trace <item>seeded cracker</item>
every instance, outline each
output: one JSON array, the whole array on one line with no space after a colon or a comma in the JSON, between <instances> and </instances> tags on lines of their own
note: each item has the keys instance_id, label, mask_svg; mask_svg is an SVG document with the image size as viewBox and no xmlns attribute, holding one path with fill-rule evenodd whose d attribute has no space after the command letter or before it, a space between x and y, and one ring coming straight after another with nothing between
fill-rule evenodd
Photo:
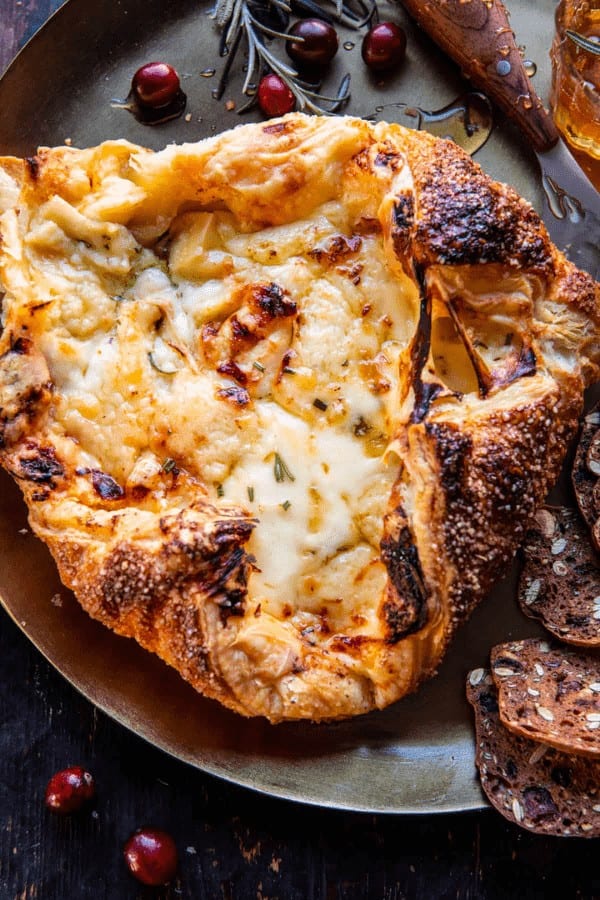
<instances>
[{"instance_id":1,"label":"seeded cracker","mask_svg":"<svg viewBox=\"0 0 600 900\"><path fill-rule=\"evenodd\" d=\"M539 620L550 632L569 644L591 647L600 646L600 556L591 544L587 528L576 511L567 508L540 509L529 527L523 546L524 562L519 581L518 597L523 613Z\"/></svg>"},{"instance_id":2,"label":"seeded cracker","mask_svg":"<svg viewBox=\"0 0 600 900\"><path fill-rule=\"evenodd\" d=\"M489 672L479 669L470 673L467 679L467 697L474 709L476 730L476 764L479 770L482 788L491 803L504 817L526 829L540 834L575 837L600 837L600 764L587 758L568 755L553 748L516 735L504 728L499 719L497 693Z\"/></svg>"},{"instance_id":3,"label":"seeded cracker","mask_svg":"<svg viewBox=\"0 0 600 900\"><path fill-rule=\"evenodd\" d=\"M494 646L491 654L492 676L498 692L499 713L502 722L510 731L550 745L565 752L600 759L600 659L592 655L572 651L560 646L551 647L547 642L536 639L527 639Z\"/></svg>"},{"instance_id":4,"label":"seeded cracker","mask_svg":"<svg viewBox=\"0 0 600 900\"><path fill-rule=\"evenodd\" d=\"M598 492L594 490L598 483L600 473L598 451L598 439L600 435L600 404L584 417L572 471L572 481L579 509L586 522L591 530L600 514L600 509Z\"/></svg>"}]
</instances>

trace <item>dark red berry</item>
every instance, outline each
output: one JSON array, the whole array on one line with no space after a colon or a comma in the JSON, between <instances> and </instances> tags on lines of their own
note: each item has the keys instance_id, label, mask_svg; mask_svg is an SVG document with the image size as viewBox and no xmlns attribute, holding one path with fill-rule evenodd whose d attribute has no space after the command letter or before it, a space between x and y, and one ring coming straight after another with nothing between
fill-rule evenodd
<instances>
[{"instance_id":1,"label":"dark red berry","mask_svg":"<svg viewBox=\"0 0 600 900\"><path fill-rule=\"evenodd\" d=\"M143 106L155 109L168 105L176 98L180 90L180 79L175 69L169 64L162 62L151 62L139 68L134 75L132 81L132 91L137 102Z\"/></svg>"},{"instance_id":2,"label":"dark red berry","mask_svg":"<svg viewBox=\"0 0 600 900\"><path fill-rule=\"evenodd\" d=\"M268 116L280 116L292 111L295 105L295 97L291 90L281 77L273 73L265 76L261 80L258 87L258 103L263 113Z\"/></svg>"},{"instance_id":3,"label":"dark red berry","mask_svg":"<svg viewBox=\"0 0 600 900\"><path fill-rule=\"evenodd\" d=\"M171 836L166 832L158 829L144 828L136 831L124 845L124 858L131 873L142 883L151 886L157 886L165 884L172 880L176 873L178 862L177 849Z\"/></svg>"},{"instance_id":4,"label":"dark red berry","mask_svg":"<svg viewBox=\"0 0 600 900\"><path fill-rule=\"evenodd\" d=\"M390 22L380 22L367 32L362 43L362 58L366 65L374 71L386 71L396 67L404 60L406 48L406 34L397 24Z\"/></svg>"},{"instance_id":5,"label":"dark red berry","mask_svg":"<svg viewBox=\"0 0 600 900\"><path fill-rule=\"evenodd\" d=\"M95 786L93 776L81 766L73 766L60 771L54 774L49 781L46 789L45 798L46 806L54 812L65 814L76 812L95 796Z\"/></svg>"},{"instance_id":6,"label":"dark red berry","mask_svg":"<svg viewBox=\"0 0 600 900\"><path fill-rule=\"evenodd\" d=\"M286 41L287 54L300 66L313 67L325 67L331 62L338 49L338 36L333 26L325 21L314 18L310 18L297 21L288 32L292 36L304 39L300 41Z\"/></svg>"}]
</instances>

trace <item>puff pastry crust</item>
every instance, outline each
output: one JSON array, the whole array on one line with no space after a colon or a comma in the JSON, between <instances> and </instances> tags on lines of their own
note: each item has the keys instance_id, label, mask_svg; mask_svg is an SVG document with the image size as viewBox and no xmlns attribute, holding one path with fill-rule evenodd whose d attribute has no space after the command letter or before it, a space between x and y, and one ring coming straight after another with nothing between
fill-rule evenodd
<instances>
[{"instance_id":1,"label":"puff pastry crust","mask_svg":"<svg viewBox=\"0 0 600 900\"><path fill-rule=\"evenodd\" d=\"M322 720L356 715L395 702L435 671L454 632L510 562L530 517L554 481L581 411L583 387L598 377L599 287L558 253L533 209L506 186L492 181L455 145L395 125L293 114L155 153L119 140L88 149L41 149L33 159L0 161L2 328L0 340L0 461L22 487L34 531L50 548L62 578L91 616L157 654L200 691L245 716Z\"/></svg>"}]
</instances>

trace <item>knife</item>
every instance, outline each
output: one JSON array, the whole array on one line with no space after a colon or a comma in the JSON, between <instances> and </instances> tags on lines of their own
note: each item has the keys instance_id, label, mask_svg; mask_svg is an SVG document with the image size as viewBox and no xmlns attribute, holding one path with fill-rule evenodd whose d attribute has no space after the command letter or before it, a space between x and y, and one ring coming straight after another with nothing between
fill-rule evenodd
<instances>
[{"instance_id":1,"label":"knife","mask_svg":"<svg viewBox=\"0 0 600 900\"><path fill-rule=\"evenodd\" d=\"M545 199L542 217L552 240L576 266L589 272L596 280L600 280L600 194L573 158L559 134L550 115L537 95L525 70L509 20L509 15L501 0L400 0L406 10L447 55L451 57L477 88L481 90L516 124L535 152L540 166Z\"/></svg>"}]
</instances>

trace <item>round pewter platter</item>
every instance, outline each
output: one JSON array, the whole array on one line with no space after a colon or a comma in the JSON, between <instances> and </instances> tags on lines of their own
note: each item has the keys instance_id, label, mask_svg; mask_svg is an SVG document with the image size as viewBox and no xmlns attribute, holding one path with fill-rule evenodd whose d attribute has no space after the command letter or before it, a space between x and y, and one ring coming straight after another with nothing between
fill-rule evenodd
<instances>
[{"instance_id":1,"label":"round pewter platter","mask_svg":"<svg viewBox=\"0 0 600 900\"><path fill-rule=\"evenodd\" d=\"M486 665L493 643L538 633L536 626L519 613L514 598L514 571L495 589L457 636L437 676L416 693L386 710L348 721L322 725L304 723L273 726L262 720L246 720L197 695L173 670L129 640L118 637L87 616L60 582L48 550L31 534L18 488L4 472L0 473L0 598L5 608L39 650L86 698L127 728L178 759L204 771L270 795L322 806L375 813L425 813L470 810L485 806L475 771L472 720L463 689L468 669ZM157 150L171 142L194 141L261 116L256 110L240 116L230 105L242 106L239 71L219 100L211 96L224 62L218 55L219 36L208 5L200 0L116 0L110 3L68 0L25 47L0 80L1 155L31 156L39 146L64 144L83 147L121 137ZM401 71L381 81L367 72L360 58L361 33L340 28L340 49L333 63L329 89L351 72L351 98L345 113L391 119L410 126L403 105L438 111L469 89L456 69L410 21L397 2L381 2L379 18L399 21L408 33L408 57ZM134 70L154 58L168 61L179 71L188 100L185 116L151 128L111 102L126 96ZM537 207L541 200L535 163L513 129L499 120L475 159L494 177L512 184ZM552 38L554 0L542 0L534 7L525 0L509 0L512 24L527 56L536 62L535 89L545 99L549 81L548 49ZM201 73L215 67L212 78ZM235 62L242 69L242 53Z\"/></svg>"}]
</instances>

